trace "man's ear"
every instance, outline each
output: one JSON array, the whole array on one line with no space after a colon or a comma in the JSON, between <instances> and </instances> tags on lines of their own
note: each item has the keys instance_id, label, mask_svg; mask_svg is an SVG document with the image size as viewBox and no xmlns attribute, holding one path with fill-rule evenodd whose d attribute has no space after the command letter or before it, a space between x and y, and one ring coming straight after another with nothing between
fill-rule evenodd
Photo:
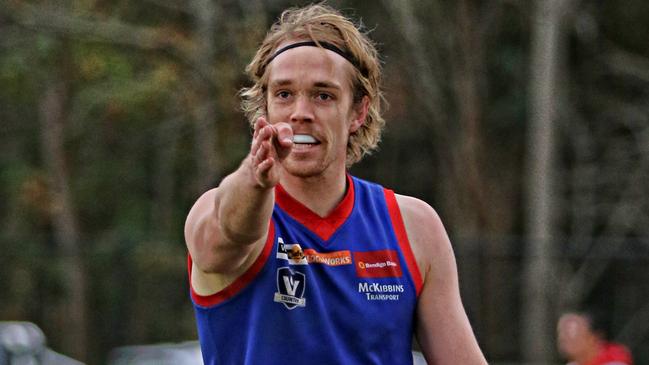
<instances>
[{"instance_id":1,"label":"man's ear","mask_svg":"<svg viewBox=\"0 0 649 365\"><path fill-rule=\"evenodd\" d=\"M368 113L370 100L366 94L360 102L355 104L353 107L353 118L350 124L349 130L350 134L356 132L365 122Z\"/></svg>"}]
</instances>

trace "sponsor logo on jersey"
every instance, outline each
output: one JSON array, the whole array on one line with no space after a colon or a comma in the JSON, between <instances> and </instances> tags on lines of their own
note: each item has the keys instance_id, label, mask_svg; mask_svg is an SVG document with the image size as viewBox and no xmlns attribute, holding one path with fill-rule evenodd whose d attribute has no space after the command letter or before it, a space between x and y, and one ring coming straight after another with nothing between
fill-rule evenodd
<instances>
[{"instance_id":1,"label":"sponsor logo on jersey","mask_svg":"<svg viewBox=\"0 0 649 365\"><path fill-rule=\"evenodd\" d=\"M400 297L400 293L404 292L404 284L385 284L374 282L358 282L358 292L364 295L368 301L370 300L374 301L376 300L385 301L398 301Z\"/></svg>"},{"instance_id":2,"label":"sponsor logo on jersey","mask_svg":"<svg viewBox=\"0 0 649 365\"><path fill-rule=\"evenodd\" d=\"M398 254L395 250L377 250L379 251L354 252L353 257L358 277L368 278L402 277L402 272L401 266Z\"/></svg>"},{"instance_id":3,"label":"sponsor logo on jersey","mask_svg":"<svg viewBox=\"0 0 649 365\"><path fill-rule=\"evenodd\" d=\"M302 249L299 243L291 244L286 244L283 239L279 236L276 258L280 259L287 260L290 265L296 265L319 264L330 266L351 265L352 261L351 252L348 250L344 250L324 253L318 252L313 249Z\"/></svg>"},{"instance_id":4,"label":"sponsor logo on jersey","mask_svg":"<svg viewBox=\"0 0 649 365\"><path fill-rule=\"evenodd\" d=\"M291 310L297 307L305 307L306 303L306 299L304 297L306 282L306 277L304 273L295 270L295 272L288 267L283 267L278 269L277 274L277 285L278 291L274 295L274 302L282 303L287 309Z\"/></svg>"},{"instance_id":5,"label":"sponsor logo on jersey","mask_svg":"<svg viewBox=\"0 0 649 365\"><path fill-rule=\"evenodd\" d=\"M304 253L309 264L323 264L329 266L333 266L348 265L352 264L352 260L350 251L346 250L323 253L318 252L312 249L305 249Z\"/></svg>"},{"instance_id":6,"label":"sponsor logo on jersey","mask_svg":"<svg viewBox=\"0 0 649 365\"><path fill-rule=\"evenodd\" d=\"M289 264L296 265L307 265L308 263L306 258L304 252L299 244L285 244L282 238L278 236L278 246L277 251L276 258L290 261Z\"/></svg>"}]
</instances>

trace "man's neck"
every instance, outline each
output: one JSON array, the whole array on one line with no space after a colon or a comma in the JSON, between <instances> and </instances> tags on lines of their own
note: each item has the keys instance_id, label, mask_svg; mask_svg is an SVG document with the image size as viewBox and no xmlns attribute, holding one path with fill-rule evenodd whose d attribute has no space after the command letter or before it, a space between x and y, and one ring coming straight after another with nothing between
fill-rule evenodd
<instances>
[{"instance_id":1,"label":"man's neck","mask_svg":"<svg viewBox=\"0 0 649 365\"><path fill-rule=\"evenodd\" d=\"M312 177L304 178L286 174L282 175L281 184L288 194L321 217L326 217L338 206L345 196L347 179L345 170L336 173L324 174Z\"/></svg>"},{"instance_id":2,"label":"man's neck","mask_svg":"<svg viewBox=\"0 0 649 365\"><path fill-rule=\"evenodd\" d=\"M583 353L582 352L577 360L576 358L578 364L582 365L586 365L592 363L597 357L602 349L603 342L598 340L593 339Z\"/></svg>"}]
</instances>

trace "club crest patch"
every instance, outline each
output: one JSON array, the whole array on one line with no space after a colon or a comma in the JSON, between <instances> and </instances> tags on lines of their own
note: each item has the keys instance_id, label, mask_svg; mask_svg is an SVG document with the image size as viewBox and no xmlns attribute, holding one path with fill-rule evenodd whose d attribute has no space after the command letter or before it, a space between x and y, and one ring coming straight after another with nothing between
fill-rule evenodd
<instances>
[{"instance_id":1,"label":"club crest patch","mask_svg":"<svg viewBox=\"0 0 649 365\"><path fill-rule=\"evenodd\" d=\"M306 303L306 299L304 297L306 282L306 277L304 273L295 270L295 272L288 267L283 267L278 269L277 274L277 285L278 291L274 295L274 301L283 304L287 309L291 310L297 307L305 307Z\"/></svg>"}]
</instances>

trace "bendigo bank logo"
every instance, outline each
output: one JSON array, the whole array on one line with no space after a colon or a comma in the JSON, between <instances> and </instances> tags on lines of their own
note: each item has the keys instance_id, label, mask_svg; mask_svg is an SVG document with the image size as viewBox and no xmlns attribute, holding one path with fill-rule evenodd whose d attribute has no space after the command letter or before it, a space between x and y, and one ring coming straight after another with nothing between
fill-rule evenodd
<instances>
[{"instance_id":1,"label":"bendigo bank logo","mask_svg":"<svg viewBox=\"0 0 649 365\"><path fill-rule=\"evenodd\" d=\"M296 273L287 267L278 268L277 275L277 285L278 291L274 295L274 301L285 305L287 309L293 309L298 306L303 308L306 304L306 300L304 296L306 281L306 277L304 273L296 271Z\"/></svg>"},{"instance_id":2,"label":"bendigo bank logo","mask_svg":"<svg viewBox=\"0 0 649 365\"><path fill-rule=\"evenodd\" d=\"M398 253L394 250L377 250L379 251L354 252L354 261L356 264L357 277L370 278L401 277L402 271Z\"/></svg>"}]
</instances>

